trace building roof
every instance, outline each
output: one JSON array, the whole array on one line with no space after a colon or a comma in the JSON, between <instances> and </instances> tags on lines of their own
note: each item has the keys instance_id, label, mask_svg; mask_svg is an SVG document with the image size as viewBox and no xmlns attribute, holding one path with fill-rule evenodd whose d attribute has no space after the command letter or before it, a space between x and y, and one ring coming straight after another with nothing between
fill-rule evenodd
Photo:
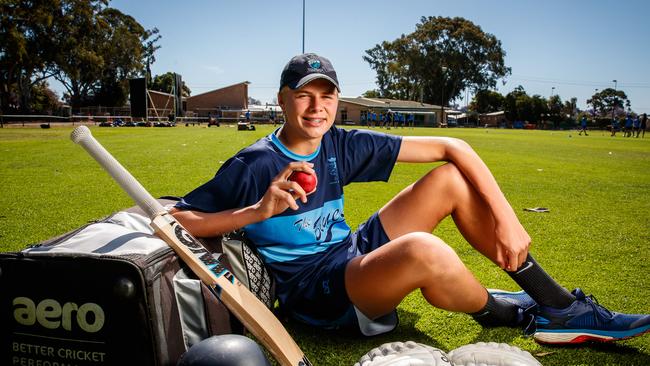
<instances>
[{"instance_id":1,"label":"building roof","mask_svg":"<svg viewBox=\"0 0 650 366\"><path fill-rule=\"evenodd\" d=\"M386 110L390 109L398 112L410 114L435 114L440 112L441 106L425 103L415 101L401 100L385 98L348 97L341 97L340 101L358 105L371 109ZM452 114L459 114L462 112L445 107L445 113L449 115Z\"/></svg>"},{"instance_id":2,"label":"building roof","mask_svg":"<svg viewBox=\"0 0 650 366\"><path fill-rule=\"evenodd\" d=\"M191 98L199 96L206 94L212 93L219 90L225 89L243 84L247 85L252 84L248 81L244 81L239 83L238 83L227 86L220 88L215 89L188 97L189 98Z\"/></svg>"},{"instance_id":3,"label":"building roof","mask_svg":"<svg viewBox=\"0 0 650 366\"><path fill-rule=\"evenodd\" d=\"M398 100L394 99L384 98L349 97L348 97L341 97L339 101L360 105L369 108L387 109L389 108L397 110L402 110L406 109L411 110L439 110L441 106L413 101Z\"/></svg>"},{"instance_id":4,"label":"building roof","mask_svg":"<svg viewBox=\"0 0 650 366\"><path fill-rule=\"evenodd\" d=\"M278 112L282 112L281 106L277 105L268 105L270 104L262 105L254 105L250 104L248 105L248 109L252 112L260 112L269 111L267 112L273 111Z\"/></svg>"},{"instance_id":5,"label":"building roof","mask_svg":"<svg viewBox=\"0 0 650 366\"><path fill-rule=\"evenodd\" d=\"M497 112L485 113L481 115L483 116L496 116L505 114L505 111L495 111Z\"/></svg>"}]
</instances>

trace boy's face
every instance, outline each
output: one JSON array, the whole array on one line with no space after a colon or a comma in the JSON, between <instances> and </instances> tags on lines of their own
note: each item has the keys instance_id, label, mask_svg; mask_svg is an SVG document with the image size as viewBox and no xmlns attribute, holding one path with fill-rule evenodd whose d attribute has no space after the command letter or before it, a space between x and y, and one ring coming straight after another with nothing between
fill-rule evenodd
<instances>
[{"instance_id":1,"label":"boy's face","mask_svg":"<svg viewBox=\"0 0 650 366\"><path fill-rule=\"evenodd\" d=\"M310 82L299 89L293 90L287 87L283 88L278 95L278 101L284 112L286 121L283 129L288 128L294 133L306 139L313 139L322 137L330 128L334 122L336 115L338 103L338 95L336 87L331 83L324 79L317 79Z\"/></svg>"}]
</instances>

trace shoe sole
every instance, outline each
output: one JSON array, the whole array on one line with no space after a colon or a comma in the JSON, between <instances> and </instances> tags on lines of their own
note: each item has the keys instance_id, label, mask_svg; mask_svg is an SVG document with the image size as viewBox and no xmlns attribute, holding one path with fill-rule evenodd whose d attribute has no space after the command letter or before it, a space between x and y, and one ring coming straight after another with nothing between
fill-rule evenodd
<instances>
[{"instance_id":1,"label":"shoe sole","mask_svg":"<svg viewBox=\"0 0 650 366\"><path fill-rule=\"evenodd\" d=\"M646 333L650 332L650 324L639 328L625 331L612 331L574 330L562 332L563 331L536 331L533 337L537 342L547 344L577 344L589 342L610 342L628 339L642 335ZM595 332L600 332L600 334Z\"/></svg>"}]
</instances>

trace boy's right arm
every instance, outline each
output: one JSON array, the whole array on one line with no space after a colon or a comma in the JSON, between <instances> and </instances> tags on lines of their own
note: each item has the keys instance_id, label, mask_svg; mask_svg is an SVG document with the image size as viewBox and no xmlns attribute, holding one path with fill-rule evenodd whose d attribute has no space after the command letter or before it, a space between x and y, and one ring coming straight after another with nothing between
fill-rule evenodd
<instances>
[{"instance_id":1,"label":"boy's right arm","mask_svg":"<svg viewBox=\"0 0 650 366\"><path fill-rule=\"evenodd\" d=\"M283 212L289 207L298 211L298 206L295 200L300 198L303 203L307 203L307 193L295 182L289 181L288 177L295 171L303 171L314 175L313 164L305 162L292 162L285 167L272 181L269 187L260 201L250 206L211 213L189 210L180 210L174 207L169 212L193 235L199 237L213 237L239 229L247 225L262 221Z\"/></svg>"},{"instance_id":2,"label":"boy's right arm","mask_svg":"<svg viewBox=\"0 0 650 366\"><path fill-rule=\"evenodd\" d=\"M251 223L262 221L254 205L245 208L228 210L212 213L188 210L180 210L176 208L171 208L170 213L193 235L199 237L212 237L233 231Z\"/></svg>"}]
</instances>

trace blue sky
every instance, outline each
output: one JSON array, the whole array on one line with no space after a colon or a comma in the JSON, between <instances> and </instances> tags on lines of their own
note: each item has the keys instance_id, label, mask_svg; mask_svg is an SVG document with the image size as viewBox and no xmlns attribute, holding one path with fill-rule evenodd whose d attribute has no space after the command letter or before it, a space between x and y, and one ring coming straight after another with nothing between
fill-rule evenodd
<instances>
[{"instance_id":1,"label":"blue sky","mask_svg":"<svg viewBox=\"0 0 650 366\"><path fill-rule=\"evenodd\" d=\"M376 88L374 72L362 58L364 51L385 40L391 41L403 34L411 33L422 16L464 17L500 39L506 52L506 65L513 69L505 85L499 84L499 91L505 94L521 84L528 93L549 97L552 90L564 100L577 96L579 108L585 108L587 99L597 90L615 86L612 80L616 79L618 88L626 91L635 112L650 112L650 2L633 0L613 1L508 0L501 1L457 0L453 1L397 0L322 1L306 0L305 51L318 53L329 58L336 68L344 96L358 96L367 90ZM157 27L162 35L152 72L157 75L171 70L181 74L193 95L246 80L251 82L249 95L264 102L271 102L276 94L282 68L291 57L302 52L302 0L248 1L224 0L113 0L109 5L132 16L147 28Z\"/></svg>"}]
</instances>

